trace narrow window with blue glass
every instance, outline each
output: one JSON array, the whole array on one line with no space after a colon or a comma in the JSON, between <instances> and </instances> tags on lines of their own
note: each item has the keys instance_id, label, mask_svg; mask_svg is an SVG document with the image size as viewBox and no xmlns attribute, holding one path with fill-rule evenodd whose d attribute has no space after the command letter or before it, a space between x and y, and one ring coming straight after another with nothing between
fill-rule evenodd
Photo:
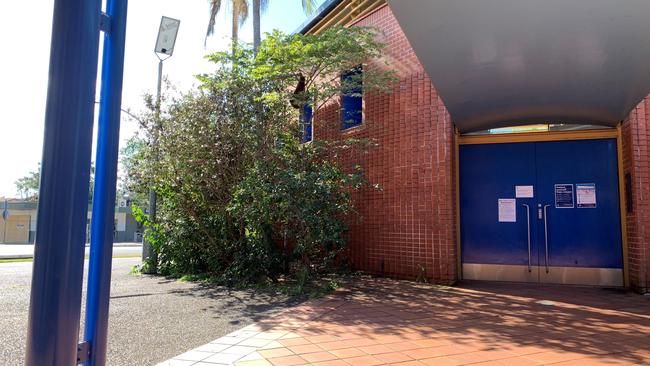
<instances>
[{"instance_id":1,"label":"narrow window with blue glass","mask_svg":"<svg viewBox=\"0 0 650 366\"><path fill-rule=\"evenodd\" d=\"M341 75L341 88L342 92L341 99L341 108L342 130L361 125L363 121L363 69L361 64L353 69Z\"/></svg>"},{"instance_id":2,"label":"narrow window with blue glass","mask_svg":"<svg viewBox=\"0 0 650 366\"><path fill-rule=\"evenodd\" d=\"M302 124L301 128L302 134L302 140L304 143L312 141L313 116L313 109L311 104L305 104L303 107Z\"/></svg>"}]
</instances>

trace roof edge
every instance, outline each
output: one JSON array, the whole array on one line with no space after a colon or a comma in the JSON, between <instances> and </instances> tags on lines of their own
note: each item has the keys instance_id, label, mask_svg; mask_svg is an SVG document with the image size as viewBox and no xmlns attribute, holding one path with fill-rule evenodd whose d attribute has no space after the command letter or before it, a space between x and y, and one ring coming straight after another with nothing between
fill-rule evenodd
<instances>
[{"instance_id":1,"label":"roof edge","mask_svg":"<svg viewBox=\"0 0 650 366\"><path fill-rule=\"evenodd\" d=\"M305 34L315 25L329 14L332 10L344 0L326 0L313 14L292 33L297 34Z\"/></svg>"}]
</instances>

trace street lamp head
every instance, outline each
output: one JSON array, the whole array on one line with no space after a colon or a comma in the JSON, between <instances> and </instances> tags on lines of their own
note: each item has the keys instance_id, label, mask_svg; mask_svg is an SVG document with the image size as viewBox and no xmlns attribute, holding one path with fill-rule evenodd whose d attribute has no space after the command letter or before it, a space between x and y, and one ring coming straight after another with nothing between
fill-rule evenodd
<instances>
[{"instance_id":1,"label":"street lamp head","mask_svg":"<svg viewBox=\"0 0 650 366\"><path fill-rule=\"evenodd\" d=\"M180 20L162 16L157 39L155 49L155 54L162 54L170 57L172 56L176 39L180 23Z\"/></svg>"}]
</instances>

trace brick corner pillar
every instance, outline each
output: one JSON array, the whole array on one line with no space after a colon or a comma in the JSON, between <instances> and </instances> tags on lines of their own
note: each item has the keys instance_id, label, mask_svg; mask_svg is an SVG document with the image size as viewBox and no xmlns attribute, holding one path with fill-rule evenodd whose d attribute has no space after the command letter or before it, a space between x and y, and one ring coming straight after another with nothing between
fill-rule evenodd
<instances>
[{"instance_id":1,"label":"brick corner pillar","mask_svg":"<svg viewBox=\"0 0 650 366\"><path fill-rule=\"evenodd\" d=\"M631 288L642 293L650 292L650 149L650 95L636 106L622 123L622 144L624 184L623 188L625 195L626 206L627 248L628 268Z\"/></svg>"}]
</instances>

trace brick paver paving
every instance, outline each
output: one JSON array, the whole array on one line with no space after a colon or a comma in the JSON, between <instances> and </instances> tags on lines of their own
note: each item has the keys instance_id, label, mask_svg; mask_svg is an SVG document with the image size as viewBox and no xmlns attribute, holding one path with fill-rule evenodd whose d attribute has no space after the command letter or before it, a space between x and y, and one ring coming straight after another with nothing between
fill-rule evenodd
<instances>
[{"instance_id":1,"label":"brick paver paving","mask_svg":"<svg viewBox=\"0 0 650 366\"><path fill-rule=\"evenodd\" d=\"M344 366L399 365L403 366L508 365L650 365L650 297L611 289L514 284L473 283L458 287L440 287L386 279L361 279L323 299L308 302L273 318L262 321L161 364L166 366L179 365L207 366L224 365L251 366L284 366L295 365Z\"/></svg>"}]
</instances>

